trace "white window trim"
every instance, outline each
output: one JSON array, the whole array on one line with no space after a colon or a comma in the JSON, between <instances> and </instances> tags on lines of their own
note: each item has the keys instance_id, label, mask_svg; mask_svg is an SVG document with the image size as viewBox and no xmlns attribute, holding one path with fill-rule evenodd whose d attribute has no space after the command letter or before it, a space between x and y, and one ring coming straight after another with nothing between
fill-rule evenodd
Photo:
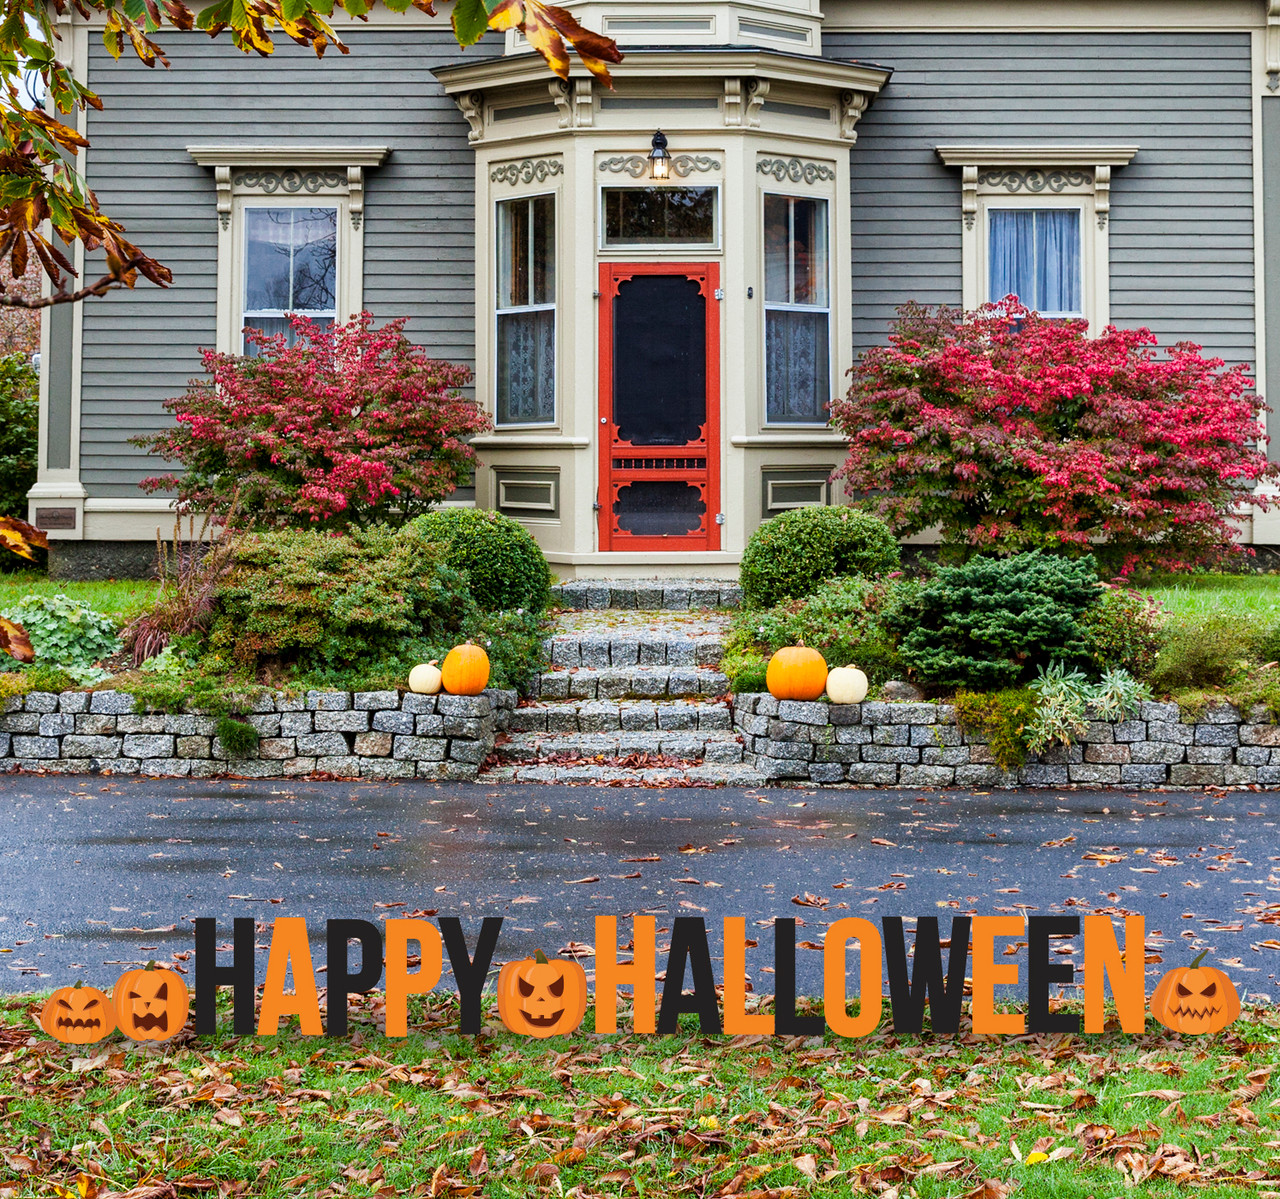
<instances>
[{"instance_id":1,"label":"white window trim","mask_svg":"<svg viewBox=\"0 0 1280 1199\"><path fill-rule=\"evenodd\" d=\"M494 430L537 430L554 429L559 425L560 409L559 405L561 361L560 330L561 316L559 307L562 265L560 215L562 204L559 188L550 190L495 197L491 207L491 228L490 232L492 281L490 289L492 319L490 325L491 342L490 365L492 383L491 411ZM553 352L555 356L553 375L552 419L544 422L499 422L498 379L499 375L497 359L499 342L498 325L500 316L550 310L553 315ZM502 203L529 202L548 195L553 200L553 228L554 300L549 304L531 304L501 308L498 303L499 254L501 249L501 239L498 229L498 210Z\"/></svg>"},{"instance_id":2,"label":"white window trim","mask_svg":"<svg viewBox=\"0 0 1280 1199\"><path fill-rule=\"evenodd\" d=\"M987 301L988 275L988 212L993 208L1076 208L1081 212L1082 308L1091 335L1097 335L1110 322L1110 273L1109 242L1111 169L1128 164L1138 152L1137 145L1024 145L1020 146L940 145L935 150L946 166L961 166L962 274L962 303L965 311L972 311Z\"/></svg>"},{"instance_id":3,"label":"white window trim","mask_svg":"<svg viewBox=\"0 0 1280 1199\"><path fill-rule=\"evenodd\" d=\"M759 333L763 368L763 354L767 341L767 327L768 313L773 310L810 312L825 311L828 325L828 387L834 399L836 395L835 372L837 348L835 342L834 318L835 280L833 244L833 199L825 193L800 190L788 191L762 187L759 197L760 260L761 264L761 311ZM765 227L764 208L767 197L772 195L787 199L819 200L823 202L826 216L827 282L827 301L826 306L771 303L766 298L764 231ZM771 420L768 411L767 371L761 377L762 428L768 430L810 430L830 428L830 420L813 422L788 422Z\"/></svg>"},{"instance_id":4,"label":"white window trim","mask_svg":"<svg viewBox=\"0 0 1280 1199\"><path fill-rule=\"evenodd\" d=\"M313 146L229 146L191 145L186 150L199 165L213 167L217 192L218 246L216 349L228 353L243 353L244 237L244 207L337 207L338 213L336 276L336 309L339 322L361 312L363 305L364 169L384 162L391 150L385 146L337 145Z\"/></svg>"}]
</instances>

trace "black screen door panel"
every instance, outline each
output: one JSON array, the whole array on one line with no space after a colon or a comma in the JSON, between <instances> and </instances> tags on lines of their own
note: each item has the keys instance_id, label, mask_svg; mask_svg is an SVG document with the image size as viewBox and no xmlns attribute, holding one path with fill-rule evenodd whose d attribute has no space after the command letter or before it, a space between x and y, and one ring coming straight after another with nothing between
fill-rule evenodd
<instances>
[{"instance_id":1,"label":"black screen door panel","mask_svg":"<svg viewBox=\"0 0 1280 1199\"><path fill-rule=\"evenodd\" d=\"M613 416L619 440L637 446L681 446L700 441L707 418L706 341L706 300L697 281L679 275L638 275L620 283L613 305Z\"/></svg>"}]
</instances>

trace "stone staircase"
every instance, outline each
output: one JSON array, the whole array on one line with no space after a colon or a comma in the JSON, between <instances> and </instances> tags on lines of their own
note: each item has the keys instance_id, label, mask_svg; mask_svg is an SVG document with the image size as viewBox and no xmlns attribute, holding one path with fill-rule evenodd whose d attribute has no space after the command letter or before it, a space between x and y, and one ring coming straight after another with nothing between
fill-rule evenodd
<instances>
[{"instance_id":1,"label":"stone staircase","mask_svg":"<svg viewBox=\"0 0 1280 1199\"><path fill-rule=\"evenodd\" d=\"M733 725L727 678L719 668L729 618L719 605L737 598L727 584L656 580L638 582L601 580L571 584L577 591L556 601L582 605L559 613L552 636L544 643L551 668L539 676L510 717L481 776L481 781L500 780L611 784L758 785L764 777L743 762L743 742ZM668 608L634 607L636 602L668 602ZM619 606L603 606L606 596Z\"/></svg>"}]
</instances>

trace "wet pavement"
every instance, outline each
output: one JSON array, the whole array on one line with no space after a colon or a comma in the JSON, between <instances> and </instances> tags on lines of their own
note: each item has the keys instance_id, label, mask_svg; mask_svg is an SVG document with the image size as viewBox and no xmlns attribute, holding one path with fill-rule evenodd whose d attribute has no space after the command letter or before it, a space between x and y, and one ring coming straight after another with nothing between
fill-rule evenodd
<instances>
[{"instance_id":1,"label":"wet pavement","mask_svg":"<svg viewBox=\"0 0 1280 1199\"><path fill-rule=\"evenodd\" d=\"M1190 793L673 789L530 785L178 780L9 776L0 781L0 990L41 991L73 981L107 985L127 966L152 960L190 971L194 918L214 916L228 941L233 917L304 916L318 938L327 918L381 919L412 914L458 915L473 947L482 916L504 917L496 961L544 950L550 954L594 941L594 916L652 912L666 930L672 916L704 917L716 947L722 917L745 916L749 937L760 940L746 958L759 990L770 991L772 918L797 918L799 993L821 990L821 933L841 916L940 916L945 937L949 915L1144 914L1149 974L1153 977L1209 948L1208 963L1223 965L1242 993L1280 1001L1280 793Z\"/></svg>"}]
</instances>

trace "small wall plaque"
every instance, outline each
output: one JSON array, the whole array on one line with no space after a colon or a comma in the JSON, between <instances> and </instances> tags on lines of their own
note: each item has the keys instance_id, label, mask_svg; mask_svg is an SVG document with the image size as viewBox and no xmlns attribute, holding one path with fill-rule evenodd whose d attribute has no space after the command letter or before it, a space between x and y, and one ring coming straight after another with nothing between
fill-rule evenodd
<instances>
[{"instance_id":1,"label":"small wall plaque","mask_svg":"<svg viewBox=\"0 0 1280 1199\"><path fill-rule=\"evenodd\" d=\"M62 507L58 508L37 508L35 514L35 527L43 531L56 530L74 530L76 526L76 509L71 507Z\"/></svg>"}]
</instances>

